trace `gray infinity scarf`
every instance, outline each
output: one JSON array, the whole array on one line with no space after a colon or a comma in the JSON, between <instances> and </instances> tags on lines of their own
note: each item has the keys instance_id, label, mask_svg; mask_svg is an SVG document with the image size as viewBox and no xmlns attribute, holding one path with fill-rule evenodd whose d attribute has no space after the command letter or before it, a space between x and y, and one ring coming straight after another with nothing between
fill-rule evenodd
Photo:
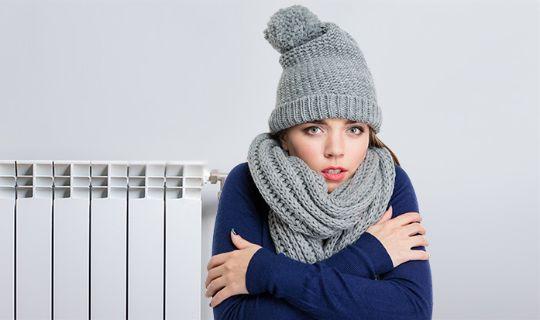
<instances>
[{"instance_id":1,"label":"gray infinity scarf","mask_svg":"<svg viewBox=\"0 0 540 320\"><path fill-rule=\"evenodd\" d=\"M384 148L368 148L365 158L352 177L346 180L330 193L323 175L312 169L299 157L289 156L276 139L272 138L269 133L260 133L251 143L248 154L248 165L255 184L270 208L268 219L270 231L277 253L282 253L295 260L307 263L313 263L330 257L358 239L364 231L379 220L386 210L394 188L395 168L390 152Z\"/></svg>"}]
</instances>

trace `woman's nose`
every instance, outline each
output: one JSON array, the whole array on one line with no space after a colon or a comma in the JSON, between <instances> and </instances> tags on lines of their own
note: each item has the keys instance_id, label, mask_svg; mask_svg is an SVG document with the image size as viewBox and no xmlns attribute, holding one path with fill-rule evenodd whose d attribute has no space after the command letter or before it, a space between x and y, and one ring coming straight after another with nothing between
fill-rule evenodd
<instances>
[{"instance_id":1,"label":"woman's nose","mask_svg":"<svg viewBox=\"0 0 540 320\"><path fill-rule=\"evenodd\" d=\"M325 156L328 157L339 157L343 156L344 152L344 138L339 133L335 133L329 135L326 141L325 152Z\"/></svg>"}]
</instances>

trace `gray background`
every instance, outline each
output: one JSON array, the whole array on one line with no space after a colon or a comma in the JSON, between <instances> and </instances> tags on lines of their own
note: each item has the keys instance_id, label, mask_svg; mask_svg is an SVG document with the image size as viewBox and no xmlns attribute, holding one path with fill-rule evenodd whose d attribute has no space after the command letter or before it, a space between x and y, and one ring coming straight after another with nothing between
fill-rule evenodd
<instances>
[{"instance_id":1,"label":"gray background","mask_svg":"<svg viewBox=\"0 0 540 320\"><path fill-rule=\"evenodd\" d=\"M31 1L0 1L0 133L1 159L102 160L207 160L211 168L226 171L246 159L248 145L256 134L267 130L267 119L274 106L277 82L281 72L278 54L261 35L270 16L278 9L296 3L305 4L323 20L336 22L358 41L373 74L384 119L380 138L396 152L415 187L430 246L434 294L434 319L539 319L540 281L539 190L539 3L534 1L296 1L100 1ZM202 266L209 260L216 205L216 186L210 184L204 193ZM201 290L203 319L212 317Z\"/></svg>"}]
</instances>

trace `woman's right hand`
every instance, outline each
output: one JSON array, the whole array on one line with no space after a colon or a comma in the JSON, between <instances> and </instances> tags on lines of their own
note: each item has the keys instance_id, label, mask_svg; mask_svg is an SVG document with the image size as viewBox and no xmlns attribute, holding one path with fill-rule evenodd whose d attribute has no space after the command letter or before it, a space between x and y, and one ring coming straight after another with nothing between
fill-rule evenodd
<instances>
[{"instance_id":1,"label":"woman's right hand","mask_svg":"<svg viewBox=\"0 0 540 320\"><path fill-rule=\"evenodd\" d=\"M390 207L376 224L369 227L366 231L376 237L383 245L386 249L395 267L410 260L429 260L429 254L423 250L411 250L412 247L421 246L428 246L429 244L425 236L426 230L420 223L422 219L418 212L410 212L404 213L392 219L392 207ZM414 234L421 233L418 235Z\"/></svg>"}]
</instances>

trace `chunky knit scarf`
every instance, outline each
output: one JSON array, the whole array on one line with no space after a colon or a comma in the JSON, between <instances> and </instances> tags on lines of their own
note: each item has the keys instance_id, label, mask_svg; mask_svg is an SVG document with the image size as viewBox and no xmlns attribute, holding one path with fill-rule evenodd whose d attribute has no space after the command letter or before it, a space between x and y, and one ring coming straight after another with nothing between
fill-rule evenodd
<instances>
[{"instance_id":1,"label":"chunky knit scarf","mask_svg":"<svg viewBox=\"0 0 540 320\"><path fill-rule=\"evenodd\" d=\"M248 154L248 165L255 184L270 208L268 219L270 231L277 253L282 253L295 260L308 263L314 263L327 258L357 240L366 229L377 222L386 210L393 191L395 175L394 163L388 150L384 148L368 148L365 158L352 177L341 183L336 189L329 193L327 184L322 174L312 169L299 157L289 155L269 133L262 133L255 137L250 146Z\"/></svg>"}]
</instances>

